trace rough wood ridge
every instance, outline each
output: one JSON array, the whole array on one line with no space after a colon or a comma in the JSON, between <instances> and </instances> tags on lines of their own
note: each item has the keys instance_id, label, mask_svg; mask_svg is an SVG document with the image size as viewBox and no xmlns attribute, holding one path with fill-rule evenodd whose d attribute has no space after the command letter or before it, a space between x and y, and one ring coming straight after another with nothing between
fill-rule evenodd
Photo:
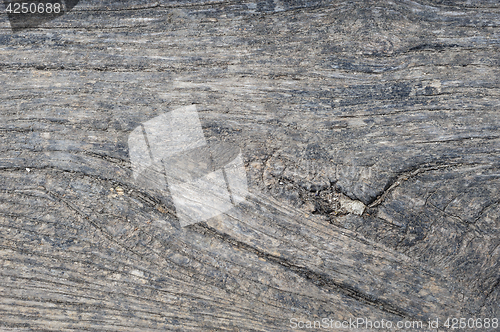
<instances>
[{"instance_id":1,"label":"rough wood ridge","mask_svg":"<svg viewBox=\"0 0 500 332\"><path fill-rule=\"evenodd\" d=\"M500 317L500 28L500 5L497 0L339 1L253 1L139 0L133 1L81 0L72 11L38 28L13 33L5 13L0 18L0 331L289 331L291 320L345 319L362 317L395 321L459 317ZM238 145L242 151L251 195L238 209L196 225L180 227L171 198L153 190L140 189L133 181L127 142L129 133L142 123L171 110L196 103L206 139ZM365 208L359 214L345 204L353 202Z\"/></svg>"}]
</instances>

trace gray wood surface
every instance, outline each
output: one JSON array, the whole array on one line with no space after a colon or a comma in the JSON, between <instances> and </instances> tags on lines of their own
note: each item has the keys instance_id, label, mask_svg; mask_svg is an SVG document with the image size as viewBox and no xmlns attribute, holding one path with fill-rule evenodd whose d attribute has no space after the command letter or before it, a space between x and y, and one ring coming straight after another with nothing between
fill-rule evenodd
<instances>
[{"instance_id":1,"label":"gray wood surface","mask_svg":"<svg viewBox=\"0 0 500 332\"><path fill-rule=\"evenodd\" d=\"M231 1L161 0L109 1L81 0L72 11L38 28L12 32L7 15L0 17L0 331L293 331L290 320L349 319L364 317L372 320L413 321L452 317L500 318L500 51L500 5L497 0L341 1ZM251 195L236 209L195 225L180 228L172 198L158 191L140 188L133 180L127 141L130 132L142 123L171 110L196 103L206 138L239 145L243 155ZM354 214L344 202L352 201L366 205L362 215Z\"/></svg>"}]
</instances>

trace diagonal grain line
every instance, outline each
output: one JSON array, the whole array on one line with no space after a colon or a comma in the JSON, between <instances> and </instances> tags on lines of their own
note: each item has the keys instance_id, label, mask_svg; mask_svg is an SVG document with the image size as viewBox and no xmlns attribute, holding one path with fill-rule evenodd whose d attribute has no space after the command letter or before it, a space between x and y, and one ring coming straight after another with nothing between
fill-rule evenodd
<instances>
[{"instance_id":1,"label":"diagonal grain line","mask_svg":"<svg viewBox=\"0 0 500 332\"><path fill-rule=\"evenodd\" d=\"M352 286L337 282L331 279L327 274L316 272L303 266L298 266L285 259L263 252L258 249L247 244L234 239L227 234L221 233L217 230L205 224L200 223L196 225L203 229L204 234L211 235L239 248L242 248L257 255L269 261L280 265L309 280L320 287L335 291L343 294L358 301L380 309L388 313L394 314L404 318L413 319L411 315L393 304L386 301L364 293Z\"/></svg>"}]
</instances>

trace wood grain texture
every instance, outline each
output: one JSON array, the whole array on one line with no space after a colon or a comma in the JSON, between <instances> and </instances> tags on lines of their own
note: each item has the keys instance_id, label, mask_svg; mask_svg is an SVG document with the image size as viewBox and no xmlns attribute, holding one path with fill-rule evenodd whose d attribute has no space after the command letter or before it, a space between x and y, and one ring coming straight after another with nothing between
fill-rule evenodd
<instances>
[{"instance_id":1,"label":"wood grain texture","mask_svg":"<svg viewBox=\"0 0 500 332\"><path fill-rule=\"evenodd\" d=\"M36 29L12 33L6 14L0 16L0 276L0 330L11 331L291 331L290 319L315 320L326 317L338 320L360 317L395 321L453 317L500 317L500 51L500 6L497 1L277 1L82 1L70 12ZM251 196L237 208L208 221L182 228L176 216L172 198L154 190L145 190L134 184L127 143L128 134L140 124L173 109L196 103L206 139L234 143L242 149ZM363 215L350 214L339 202L347 197L367 205Z\"/></svg>"}]
</instances>

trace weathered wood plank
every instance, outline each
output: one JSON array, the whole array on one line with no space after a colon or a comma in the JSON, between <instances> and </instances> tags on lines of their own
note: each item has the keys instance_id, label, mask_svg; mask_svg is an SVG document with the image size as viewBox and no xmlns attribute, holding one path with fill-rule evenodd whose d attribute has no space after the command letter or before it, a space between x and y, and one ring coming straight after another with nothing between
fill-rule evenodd
<instances>
[{"instance_id":1,"label":"weathered wood plank","mask_svg":"<svg viewBox=\"0 0 500 332\"><path fill-rule=\"evenodd\" d=\"M35 29L12 32L6 15L0 15L0 239L0 323L3 330L73 331L78 330L134 331L184 330L277 331L291 330L290 319L344 319L364 317L374 320L424 320L451 317L498 317L500 298L500 216L499 45L500 7L497 1L402 1L395 3L359 1L80 1L72 11ZM233 143L241 148L251 195L237 208L205 222L181 228L172 198L163 192L142 188L133 181L127 138L138 125L170 110L196 103L206 139ZM367 206L362 216L351 213L340 202L348 197Z\"/></svg>"}]
</instances>

